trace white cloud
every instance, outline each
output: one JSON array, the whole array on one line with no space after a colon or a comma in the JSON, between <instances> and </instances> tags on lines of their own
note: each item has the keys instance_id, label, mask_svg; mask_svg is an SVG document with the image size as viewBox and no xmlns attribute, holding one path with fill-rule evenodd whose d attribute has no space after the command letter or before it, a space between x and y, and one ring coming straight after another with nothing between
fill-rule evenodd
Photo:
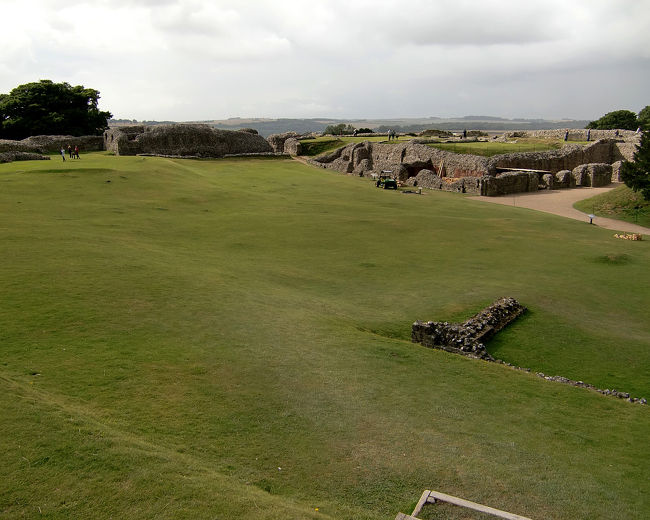
<instances>
[{"instance_id":1,"label":"white cloud","mask_svg":"<svg viewBox=\"0 0 650 520\"><path fill-rule=\"evenodd\" d=\"M3 18L9 21L0 32L0 93L23 83L44 78L89 86L102 92L101 106L118 116L142 119L204 119L238 116L313 117L317 116L386 117L437 115L460 115L479 112L491 115L597 117L612 106L637 110L649 103L640 85L650 82L650 12L646 1L562 0L515 1L497 0L402 0L378 2L370 0L311 2L292 0L205 1L201 0L3 0Z\"/></svg>"}]
</instances>

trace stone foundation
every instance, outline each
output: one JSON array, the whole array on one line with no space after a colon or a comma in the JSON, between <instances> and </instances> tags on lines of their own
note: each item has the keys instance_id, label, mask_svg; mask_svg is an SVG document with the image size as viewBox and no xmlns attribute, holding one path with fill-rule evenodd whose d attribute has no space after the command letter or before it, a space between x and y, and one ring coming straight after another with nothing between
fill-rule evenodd
<instances>
[{"instance_id":1,"label":"stone foundation","mask_svg":"<svg viewBox=\"0 0 650 520\"><path fill-rule=\"evenodd\" d=\"M35 153L25 152L16 152L0 152L0 163L4 163L16 161L27 160L50 160L50 156Z\"/></svg>"},{"instance_id":2,"label":"stone foundation","mask_svg":"<svg viewBox=\"0 0 650 520\"><path fill-rule=\"evenodd\" d=\"M553 151L504 154L489 158L464 154L457 154L429 147L416 141L395 144L366 142L350 144L332 152L308 161L313 165L359 176L376 175L389 170L393 178L410 186L488 196L495 196L536 191L540 189L560 189L578 186L604 186L617 179L621 159L630 160L635 149L637 137L631 132L630 141L604 139L585 146L571 145ZM505 173L498 173L499 169L513 169Z\"/></svg>"},{"instance_id":3,"label":"stone foundation","mask_svg":"<svg viewBox=\"0 0 650 520\"><path fill-rule=\"evenodd\" d=\"M447 322L426 322L416 321L412 327L412 341L430 348L435 348L475 358L491 361L496 361L487 351L483 343L524 313L526 309L513 298L502 298L461 324L451 324Z\"/></svg>"},{"instance_id":4,"label":"stone foundation","mask_svg":"<svg viewBox=\"0 0 650 520\"><path fill-rule=\"evenodd\" d=\"M104 149L103 140L103 136L62 136L44 135L42 136L32 136L19 141L11 140L0 140L0 152L27 152L41 154L58 153L62 147L67 150L68 146L74 147L78 146L81 152L96 151L100 151Z\"/></svg>"}]
</instances>

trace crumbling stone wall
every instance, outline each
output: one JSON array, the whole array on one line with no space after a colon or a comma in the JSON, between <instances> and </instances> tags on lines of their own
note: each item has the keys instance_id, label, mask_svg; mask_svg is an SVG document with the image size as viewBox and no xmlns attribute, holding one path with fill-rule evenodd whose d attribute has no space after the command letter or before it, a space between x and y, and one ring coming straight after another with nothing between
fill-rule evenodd
<instances>
[{"instance_id":1,"label":"crumbling stone wall","mask_svg":"<svg viewBox=\"0 0 650 520\"><path fill-rule=\"evenodd\" d=\"M515 139L519 137L527 137L553 139L564 139L565 133L568 130L569 133L568 140L582 141L586 141L588 132L591 140L608 139L617 139L634 140L638 138L638 134L634 131L626 130L611 130L583 129L551 129L549 130L536 130L532 131L528 130L507 132L502 135L506 139Z\"/></svg>"},{"instance_id":2,"label":"crumbling stone wall","mask_svg":"<svg viewBox=\"0 0 650 520\"><path fill-rule=\"evenodd\" d=\"M365 142L351 144L309 161L314 165L356 175L378 174L389 170L393 178L412 186L456 192L495 196L549 189L568 188L579 186L604 186L617 179L620 165L614 169L609 165L621 160L622 154L628 156L636 147L635 143L609 139L597 141L586 146L570 145L553 151L504 154L488 158L465 154L457 154L429 147L415 141L394 144ZM500 168L521 169L505 173L498 173Z\"/></svg>"},{"instance_id":3,"label":"crumbling stone wall","mask_svg":"<svg viewBox=\"0 0 650 520\"><path fill-rule=\"evenodd\" d=\"M612 165L605 163L593 163L578 166L574 168L571 174L575 181L575 186L596 187L606 186L611 183L613 172Z\"/></svg>"},{"instance_id":4,"label":"crumbling stone wall","mask_svg":"<svg viewBox=\"0 0 650 520\"><path fill-rule=\"evenodd\" d=\"M16 151L11 152L0 152L0 163L4 163L16 161L27 160L50 160L49 156L36 153Z\"/></svg>"},{"instance_id":5,"label":"crumbling stone wall","mask_svg":"<svg viewBox=\"0 0 650 520\"><path fill-rule=\"evenodd\" d=\"M284 143L284 151L283 149L284 154L292 156L298 156L302 154L302 146L300 141L296 138L288 138Z\"/></svg>"},{"instance_id":6,"label":"crumbling stone wall","mask_svg":"<svg viewBox=\"0 0 650 520\"><path fill-rule=\"evenodd\" d=\"M59 152L62 147L66 149L69 145L73 147L78 146L81 151L99 151L103 150L103 140L102 136L63 136L43 135L41 136L32 136L22 140L17 141L13 140L0 140L0 152L27 152L43 154Z\"/></svg>"},{"instance_id":7,"label":"crumbling stone wall","mask_svg":"<svg viewBox=\"0 0 650 520\"><path fill-rule=\"evenodd\" d=\"M530 192L536 192L539 188L539 174L535 172L508 172L482 178L483 184L481 190L481 195L488 196L497 196L517 193Z\"/></svg>"},{"instance_id":8,"label":"crumbling stone wall","mask_svg":"<svg viewBox=\"0 0 650 520\"><path fill-rule=\"evenodd\" d=\"M479 177L490 173L487 159L483 157L465 154L457 154L434 148L412 141L405 143L390 144L366 142L360 143L353 143L331 153L316 158L309 161L314 165L350 174L360 174L379 173L388 170L393 172L393 177L401 181L405 181L411 177L415 177L421 170L426 169L434 172L441 177Z\"/></svg>"},{"instance_id":9,"label":"crumbling stone wall","mask_svg":"<svg viewBox=\"0 0 650 520\"><path fill-rule=\"evenodd\" d=\"M170 124L165 125L122 127L110 129L104 133L104 141L106 149L118 155L136 155L141 154L186 157L222 157L226 155L256 154L273 153L273 147L261 136L247 132L223 130L215 129L208 125L196 124Z\"/></svg>"},{"instance_id":10,"label":"crumbling stone wall","mask_svg":"<svg viewBox=\"0 0 650 520\"><path fill-rule=\"evenodd\" d=\"M284 133L268 135L267 140L275 153L285 153L285 144L287 140L292 139L296 139L300 136L295 132L286 132Z\"/></svg>"},{"instance_id":11,"label":"crumbling stone wall","mask_svg":"<svg viewBox=\"0 0 650 520\"><path fill-rule=\"evenodd\" d=\"M416 321L412 327L412 341L428 347L487 361L494 362L522 371L531 372L529 368L519 367L492 357L486 350L483 342L488 340L514 320L526 312L526 308L520 304L513 298L502 298L487 308L461 324L451 324L447 322L426 322ZM550 376L537 371L536 375L548 381L552 381L592 390L605 395L627 400L628 402L646 405L648 400L644 398L631 397L629 393L615 390L598 388L588 383L572 380L562 376Z\"/></svg>"},{"instance_id":12,"label":"crumbling stone wall","mask_svg":"<svg viewBox=\"0 0 650 520\"><path fill-rule=\"evenodd\" d=\"M467 356L492 361L496 360L487 351L483 343L524 313L527 309L513 298L502 298L461 324L453 324L446 322L426 322L416 321L412 327L412 341L428 347L442 350Z\"/></svg>"},{"instance_id":13,"label":"crumbling stone wall","mask_svg":"<svg viewBox=\"0 0 650 520\"><path fill-rule=\"evenodd\" d=\"M632 141L621 142L619 141L615 142L612 152L612 162L623 161L634 161L634 154L636 151L640 142L640 139L636 139Z\"/></svg>"},{"instance_id":14,"label":"crumbling stone wall","mask_svg":"<svg viewBox=\"0 0 650 520\"><path fill-rule=\"evenodd\" d=\"M612 140L602 140L583 147L579 145L568 145L558 150L553 150L542 152L528 152L503 154L495 156L490 160L490 166L495 169L500 168L514 168L544 170L554 173L564 170L571 170L580 165L591 163L606 163L610 164L621 158L623 152L627 153L627 149L618 147L623 144Z\"/></svg>"}]
</instances>

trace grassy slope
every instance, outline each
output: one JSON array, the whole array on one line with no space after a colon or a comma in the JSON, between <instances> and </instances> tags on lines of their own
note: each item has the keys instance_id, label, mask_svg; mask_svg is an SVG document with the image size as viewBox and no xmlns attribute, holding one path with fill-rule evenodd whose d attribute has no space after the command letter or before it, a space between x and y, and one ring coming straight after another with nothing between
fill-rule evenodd
<instances>
[{"instance_id":1,"label":"grassy slope","mask_svg":"<svg viewBox=\"0 0 650 520\"><path fill-rule=\"evenodd\" d=\"M636 193L626 186L623 185L609 192L587 199L577 202L574 206L581 211L588 213L593 213L599 216L617 219L637 224L646 227L650 227L650 201L645 201L640 193Z\"/></svg>"},{"instance_id":2,"label":"grassy slope","mask_svg":"<svg viewBox=\"0 0 650 520\"><path fill-rule=\"evenodd\" d=\"M397 510L408 511L424 488L434 488L536 518L645 518L648 513L648 409L489 364L417 347L408 341L410 323L416 318L462 320L501 295L513 295L532 309L528 316L492 342L492 352L516 364L649 396L650 326L646 317L649 244L615 241L606 230L522 209L476 204L452 193L432 193L418 197L372 189L370 183L281 160L182 161L148 158L117 158L95 154L76 162L35 162L0 165L1 254L0 362L0 464L6 475L0 482L0 513L9 518L42 514L49 518L125 516L131 518L393 518Z\"/></svg>"},{"instance_id":3,"label":"grassy slope","mask_svg":"<svg viewBox=\"0 0 650 520\"><path fill-rule=\"evenodd\" d=\"M456 153L464 153L490 157L495 155L518 152L544 151L562 148L564 142L537 138L528 138L526 139L519 139L515 142L508 143L491 141L469 142L431 143L429 146ZM302 141L304 155L313 156L330 151L353 142L371 141L376 142L382 141L387 142L385 136L371 137L357 137L343 136L339 138L329 136ZM398 141L403 142L411 140L413 136L400 136ZM574 142L570 144L578 144Z\"/></svg>"},{"instance_id":4,"label":"grassy slope","mask_svg":"<svg viewBox=\"0 0 650 520\"><path fill-rule=\"evenodd\" d=\"M535 152L539 152L558 149L563 146L564 142L559 140L557 141L539 138L521 138L514 142L501 142L491 141L442 143L430 144L429 146L456 153L471 154L490 157L496 155L508 153ZM578 144L575 141L570 144Z\"/></svg>"},{"instance_id":5,"label":"grassy slope","mask_svg":"<svg viewBox=\"0 0 650 520\"><path fill-rule=\"evenodd\" d=\"M324 136L316 138L302 140L302 154L308 156L314 156L335 150L336 149L351 143L358 143L366 141L375 142L388 142L386 134L379 136L367 136L363 137L345 136L333 137L335 136ZM414 138L411 136L401 136L389 142L406 142Z\"/></svg>"}]
</instances>

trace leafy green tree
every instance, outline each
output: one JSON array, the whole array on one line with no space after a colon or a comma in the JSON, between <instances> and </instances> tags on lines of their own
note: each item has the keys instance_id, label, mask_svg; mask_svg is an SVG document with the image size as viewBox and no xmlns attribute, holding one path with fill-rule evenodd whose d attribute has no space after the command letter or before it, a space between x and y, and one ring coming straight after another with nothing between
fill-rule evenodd
<instances>
[{"instance_id":1,"label":"leafy green tree","mask_svg":"<svg viewBox=\"0 0 650 520\"><path fill-rule=\"evenodd\" d=\"M638 118L639 126L644 130L650 130L650 105L643 108L638 114Z\"/></svg>"},{"instance_id":2,"label":"leafy green tree","mask_svg":"<svg viewBox=\"0 0 650 520\"><path fill-rule=\"evenodd\" d=\"M622 164L620 173L621 179L625 184L635 192L640 191L645 200L650 200L650 131L644 131L641 138L640 144L633 156L633 162L626 161Z\"/></svg>"},{"instance_id":3,"label":"leafy green tree","mask_svg":"<svg viewBox=\"0 0 650 520\"><path fill-rule=\"evenodd\" d=\"M343 123L339 123L341 124L327 126L323 133L325 134L338 135L342 135L351 134L354 132L355 128L351 125Z\"/></svg>"},{"instance_id":4,"label":"leafy green tree","mask_svg":"<svg viewBox=\"0 0 650 520\"><path fill-rule=\"evenodd\" d=\"M628 110L617 110L606 114L596 121L592 121L585 127L589 129L617 129L636 130L638 126L637 117L635 113Z\"/></svg>"},{"instance_id":5,"label":"leafy green tree","mask_svg":"<svg viewBox=\"0 0 650 520\"><path fill-rule=\"evenodd\" d=\"M100 135L108 126L106 121L112 117L111 112L98 110L99 91L81 86L72 86L67 83L54 83L49 79L17 86L8 94L0 94L0 138L11 139L21 139L34 135Z\"/></svg>"}]
</instances>

